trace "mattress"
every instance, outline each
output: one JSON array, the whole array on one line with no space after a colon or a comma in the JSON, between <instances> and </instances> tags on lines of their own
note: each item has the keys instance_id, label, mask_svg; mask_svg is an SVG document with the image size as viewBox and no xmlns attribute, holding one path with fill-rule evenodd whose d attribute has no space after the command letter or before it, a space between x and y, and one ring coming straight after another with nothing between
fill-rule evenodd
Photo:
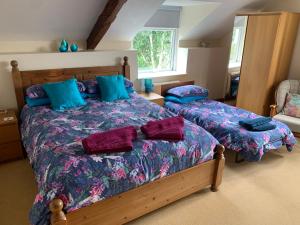
<instances>
[{"instance_id":1,"label":"mattress","mask_svg":"<svg viewBox=\"0 0 300 225\"><path fill-rule=\"evenodd\" d=\"M84 107L63 112L52 111L48 106L32 107L25 106L22 111L21 118L21 129L22 139L35 175L39 190L30 213L30 224L49 224L49 214L48 205L53 198L58 197L64 201L64 211L69 212L126 191L155 180L207 161L213 159L214 149L218 142L210 133L186 120L184 130L185 140L179 142L157 141L147 140L138 128L149 121L161 119L174 116L174 114L163 108L140 97L136 94L132 94L131 99L112 102L101 102L97 99L89 99ZM133 143L134 148L131 152L108 154L87 155L82 147L81 140L91 134L129 125L135 126L138 130L138 139Z\"/></svg>"}]
</instances>

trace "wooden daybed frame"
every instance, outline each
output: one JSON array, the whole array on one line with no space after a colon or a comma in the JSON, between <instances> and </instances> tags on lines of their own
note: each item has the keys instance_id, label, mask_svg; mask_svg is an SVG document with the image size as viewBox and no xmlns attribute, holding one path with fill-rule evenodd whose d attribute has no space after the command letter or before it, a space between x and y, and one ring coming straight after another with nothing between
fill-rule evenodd
<instances>
[{"instance_id":1,"label":"wooden daybed frame","mask_svg":"<svg viewBox=\"0 0 300 225\"><path fill-rule=\"evenodd\" d=\"M215 155L214 159L193 167L178 172L169 176L162 178L120 194L95 203L89 206L81 208L66 214L63 210L63 202L59 199L53 199L49 205L51 213L51 224L54 225L108 225L123 224L128 222L148 213L209 186L211 186L211 191L217 191L222 179L225 160L223 153L225 148L221 145L217 145L215 151ZM124 65L93 67L54 69L27 71L20 71L18 67L18 61L11 61L13 79L17 101L19 112L25 104L24 99L24 92L27 87L34 84L40 84L50 82L60 81L75 77L79 80L85 80L95 78L96 75L107 75L122 74L130 79L130 68L128 62L128 57L124 57Z\"/></svg>"}]
</instances>

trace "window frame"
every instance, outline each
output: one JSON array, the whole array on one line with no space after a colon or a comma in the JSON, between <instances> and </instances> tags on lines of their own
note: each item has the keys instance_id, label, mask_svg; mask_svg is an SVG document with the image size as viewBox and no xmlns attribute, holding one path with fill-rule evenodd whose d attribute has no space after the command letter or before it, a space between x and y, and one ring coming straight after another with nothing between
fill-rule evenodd
<instances>
[{"instance_id":1,"label":"window frame","mask_svg":"<svg viewBox=\"0 0 300 225\"><path fill-rule=\"evenodd\" d=\"M171 68L169 69L164 69L155 71L151 70L140 70L139 66L138 69L138 74L152 74L168 72L172 72L176 71L177 67L177 59L178 41L178 28L172 28L148 27L144 27L144 29L140 30L136 35L141 32L146 31L173 31L172 43L171 54ZM133 49L133 44L134 40L132 42L132 47ZM136 48L135 50L137 50Z\"/></svg>"}]
</instances>

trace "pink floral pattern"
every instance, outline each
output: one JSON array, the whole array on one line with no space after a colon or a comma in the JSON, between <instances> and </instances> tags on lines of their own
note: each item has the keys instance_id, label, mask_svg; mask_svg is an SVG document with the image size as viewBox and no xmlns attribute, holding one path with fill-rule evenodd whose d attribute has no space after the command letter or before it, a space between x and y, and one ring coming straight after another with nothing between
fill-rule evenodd
<instances>
[{"instance_id":1,"label":"pink floral pattern","mask_svg":"<svg viewBox=\"0 0 300 225\"><path fill-rule=\"evenodd\" d=\"M134 93L130 99L113 102L101 102L97 100L87 99L87 105L81 108L69 110L62 112L53 111L48 106L32 107L24 106L21 117L22 123L21 127L22 139L38 183L38 193L35 199L30 215L30 224L39 225L49 224L49 214L48 205L53 198L58 197L64 201L64 211L69 212L155 180L212 159L214 154L213 150L218 142L214 137L203 129L188 121L185 121L185 140L178 142L159 141L145 140L144 136L138 128L149 121L170 117L175 115L163 108L140 97ZM87 155L82 147L81 140L91 134L130 125L136 127L138 131L138 139L133 143L134 148L131 152L108 154Z\"/></svg>"},{"instance_id":2,"label":"pink floral pattern","mask_svg":"<svg viewBox=\"0 0 300 225\"><path fill-rule=\"evenodd\" d=\"M289 93L286 98L286 102L283 111L284 115L300 118L300 95L298 94L293 94Z\"/></svg>"},{"instance_id":3,"label":"pink floral pattern","mask_svg":"<svg viewBox=\"0 0 300 225\"><path fill-rule=\"evenodd\" d=\"M207 97L208 95L208 89L195 85L183 85L185 86L181 86L170 89L167 92L167 94L178 97L185 97L196 96L200 96Z\"/></svg>"},{"instance_id":4,"label":"pink floral pattern","mask_svg":"<svg viewBox=\"0 0 300 225\"><path fill-rule=\"evenodd\" d=\"M245 129L238 124L240 120L260 117L257 115L245 110L234 107L212 100L199 100L184 104L180 104L172 102L166 102L165 107L171 111L182 116L186 119L200 126L212 134L222 144L228 149L238 152L248 161L257 161L261 159L265 152L271 150L280 148L282 145L286 145L287 149L291 152L293 145L297 142L290 129L284 124L278 121L274 120L271 123L276 125L276 129L262 132L252 132Z\"/></svg>"}]
</instances>

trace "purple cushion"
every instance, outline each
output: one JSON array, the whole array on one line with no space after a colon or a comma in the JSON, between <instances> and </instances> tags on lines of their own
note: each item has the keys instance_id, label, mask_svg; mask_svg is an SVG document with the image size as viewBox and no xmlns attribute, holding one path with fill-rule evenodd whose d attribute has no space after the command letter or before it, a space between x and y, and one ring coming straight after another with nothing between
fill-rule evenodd
<instances>
[{"instance_id":1,"label":"purple cushion","mask_svg":"<svg viewBox=\"0 0 300 225\"><path fill-rule=\"evenodd\" d=\"M184 85L186 86L181 86L170 89L167 92L167 94L172 95L178 97L198 96L202 96L207 97L208 95L208 90L205 88L195 85Z\"/></svg>"},{"instance_id":2,"label":"purple cushion","mask_svg":"<svg viewBox=\"0 0 300 225\"><path fill-rule=\"evenodd\" d=\"M97 94L99 93L99 89L98 84L96 80L84 80L83 82L86 88L86 92L89 94Z\"/></svg>"},{"instance_id":3,"label":"purple cushion","mask_svg":"<svg viewBox=\"0 0 300 225\"><path fill-rule=\"evenodd\" d=\"M26 94L29 98L33 99L42 98L47 98L48 96L44 89L42 84L36 84L31 86L26 89ZM77 82L77 86L79 90L81 93L85 92L86 88L84 84L81 82Z\"/></svg>"},{"instance_id":4,"label":"purple cushion","mask_svg":"<svg viewBox=\"0 0 300 225\"><path fill-rule=\"evenodd\" d=\"M85 83L84 84L86 88L86 92L89 94L96 94L100 93L98 84L96 80L86 80L81 82ZM131 88L133 87L133 83L129 80L126 78L124 78L124 82L125 86L126 89Z\"/></svg>"},{"instance_id":5,"label":"purple cushion","mask_svg":"<svg viewBox=\"0 0 300 225\"><path fill-rule=\"evenodd\" d=\"M133 85L132 81L131 81L126 78L124 78L125 89L126 88L132 88L133 86Z\"/></svg>"}]
</instances>

